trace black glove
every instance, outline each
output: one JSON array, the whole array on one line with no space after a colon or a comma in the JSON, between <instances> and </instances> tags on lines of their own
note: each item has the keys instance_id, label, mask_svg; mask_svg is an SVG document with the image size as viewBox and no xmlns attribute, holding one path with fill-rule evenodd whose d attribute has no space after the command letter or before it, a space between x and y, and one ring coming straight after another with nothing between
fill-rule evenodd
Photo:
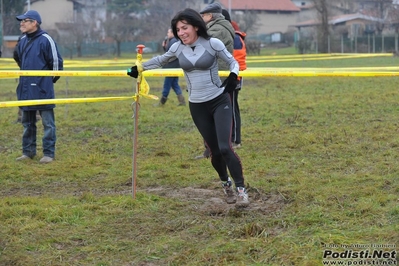
<instances>
[{"instance_id":1,"label":"black glove","mask_svg":"<svg viewBox=\"0 0 399 266\"><path fill-rule=\"evenodd\" d=\"M237 79L237 75L235 73L231 72L227 78L224 81L221 86L221 87L225 87L223 93L228 93L233 92L236 88L238 83Z\"/></svg>"},{"instance_id":2,"label":"black glove","mask_svg":"<svg viewBox=\"0 0 399 266\"><path fill-rule=\"evenodd\" d=\"M60 78L60 76L54 76L52 81L54 82L52 83L56 83Z\"/></svg>"},{"instance_id":3,"label":"black glove","mask_svg":"<svg viewBox=\"0 0 399 266\"><path fill-rule=\"evenodd\" d=\"M131 68L127 70L127 75L132 76L130 77L136 78L138 77L138 73L137 66L132 66Z\"/></svg>"}]
</instances>

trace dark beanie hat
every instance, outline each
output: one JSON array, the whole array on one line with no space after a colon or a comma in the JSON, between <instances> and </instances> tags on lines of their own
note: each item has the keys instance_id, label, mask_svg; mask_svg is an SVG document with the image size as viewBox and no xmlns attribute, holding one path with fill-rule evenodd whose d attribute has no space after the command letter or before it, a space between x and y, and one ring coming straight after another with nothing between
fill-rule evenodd
<instances>
[{"instance_id":1,"label":"dark beanie hat","mask_svg":"<svg viewBox=\"0 0 399 266\"><path fill-rule=\"evenodd\" d=\"M199 12L200 14L209 13L222 13L222 8L220 4L218 3L214 3L210 4L203 9Z\"/></svg>"},{"instance_id":2,"label":"dark beanie hat","mask_svg":"<svg viewBox=\"0 0 399 266\"><path fill-rule=\"evenodd\" d=\"M229 20L227 21L231 22L231 19L229 13L225 8L224 10L223 8L222 13L226 20Z\"/></svg>"}]
</instances>

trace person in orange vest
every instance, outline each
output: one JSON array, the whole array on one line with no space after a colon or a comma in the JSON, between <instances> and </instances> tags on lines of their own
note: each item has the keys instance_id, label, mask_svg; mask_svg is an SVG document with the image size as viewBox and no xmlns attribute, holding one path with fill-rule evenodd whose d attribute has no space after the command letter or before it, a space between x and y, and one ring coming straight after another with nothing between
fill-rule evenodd
<instances>
[{"instance_id":1,"label":"person in orange vest","mask_svg":"<svg viewBox=\"0 0 399 266\"><path fill-rule=\"evenodd\" d=\"M232 101L233 113L233 117L232 132L231 139L233 148L241 148L241 119L239 106L238 101L238 94L242 87L243 83L243 78L238 76L238 84L235 90L229 93ZM238 24L234 21L231 21L230 16L227 10L223 9L222 12L226 20L230 21L235 31L234 46L233 55L239 65L239 71L243 71L247 68L246 61L246 48L245 41L246 33L240 31Z\"/></svg>"}]
</instances>

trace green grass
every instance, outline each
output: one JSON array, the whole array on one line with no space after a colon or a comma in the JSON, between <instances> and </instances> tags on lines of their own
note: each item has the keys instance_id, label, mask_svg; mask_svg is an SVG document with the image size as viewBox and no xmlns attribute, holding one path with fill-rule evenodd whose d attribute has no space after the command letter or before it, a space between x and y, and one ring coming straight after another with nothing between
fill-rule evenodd
<instances>
[{"instance_id":1,"label":"green grass","mask_svg":"<svg viewBox=\"0 0 399 266\"><path fill-rule=\"evenodd\" d=\"M187 107L179 107L173 91L165 107L153 107L154 101L142 98L139 119L136 198L132 199L132 163L133 113L130 101L60 105L56 107L57 141L56 162L40 166L42 127L38 132L38 158L28 162L16 162L15 158L21 155L22 125L13 123L17 116L17 108L1 108L0 116L0 265L322 265L323 245L380 244L399 244L399 165L398 108L399 97L397 77L364 78L358 77L308 78L246 78L240 96L243 125L243 148L236 151L241 157L247 182L250 187L251 208L242 212L222 203L223 196L217 177L208 160L192 160L203 151L201 138L192 121ZM57 98L74 97L131 96L135 83L131 78L62 77L56 85ZM388 66L397 64L396 58L373 58L252 64L248 67L327 67ZM0 98L4 101L15 100L16 79L1 79ZM152 94L160 95L163 79L148 78ZM346 249L334 248L338 253ZM103 70L119 68L115 66Z\"/></svg>"},{"instance_id":2,"label":"green grass","mask_svg":"<svg viewBox=\"0 0 399 266\"><path fill-rule=\"evenodd\" d=\"M283 48L279 48L269 47L261 49L261 55L290 55L295 54L297 53L297 49L293 46L289 47Z\"/></svg>"}]
</instances>

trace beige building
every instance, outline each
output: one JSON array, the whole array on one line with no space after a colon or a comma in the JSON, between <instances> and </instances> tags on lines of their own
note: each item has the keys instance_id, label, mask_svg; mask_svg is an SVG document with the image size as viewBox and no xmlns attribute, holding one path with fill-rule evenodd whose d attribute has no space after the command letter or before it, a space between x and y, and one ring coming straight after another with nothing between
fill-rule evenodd
<instances>
[{"instance_id":1,"label":"beige building","mask_svg":"<svg viewBox=\"0 0 399 266\"><path fill-rule=\"evenodd\" d=\"M50 1L31 1L30 9L38 11L42 19L42 23L41 27L46 30L55 30L56 28L55 23L60 22L67 22L73 20L74 10L74 1L60 0L52 0Z\"/></svg>"},{"instance_id":2,"label":"beige building","mask_svg":"<svg viewBox=\"0 0 399 266\"><path fill-rule=\"evenodd\" d=\"M256 12L258 18L257 25L259 25L255 34L268 34L276 32L285 33L289 27L297 22L297 16L301 9L294 4L291 0L248 0L244 1L240 0L220 0L219 2L225 9L230 10L232 14L243 14L247 11ZM43 22L42 27L46 30L57 30L56 23L74 22L77 12L83 13L86 18L92 19L100 21L105 21L106 17L106 1L102 0L53 0L49 1L37 0L31 0L30 9L36 10L41 14ZM200 3L192 8L199 10L206 6L203 1L199 1Z\"/></svg>"},{"instance_id":3,"label":"beige building","mask_svg":"<svg viewBox=\"0 0 399 266\"><path fill-rule=\"evenodd\" d=\"M221 5L226 9L231 11L231 16L243 14L247 11L253 12L257 15L258 21L255 23L258 25L255 35L268 34L279 32L284 33L288 31L289 27L297 22L297 16L301 9L294 4L291 0L224 0L220 0Z\"/></svg>"},{"instance_id":4,"label":"beige building","mask_svg":"<svg viewBox=\"0 0 399 266\"><path fill-rule=\"evenodd\" d=\"M256 12L258 19L257 23L259 26L253 34L257 35L277 32L286 33L290 26L302 21L316 19L315 12L313 9L312 1L308 0L217 0L225 9L230 10L232 16L242 14L247 11ZM47 30L57 30L56 23L74 22L77 13L83 14L86 19L93 20L98 24L105 21L107 15L106 0L30 0L30 9L36 10L41 14L43 22L42 27ZM357 12L360 10L377 8L379 1L373 0L359 0L349 1L353 4L348 7L348 1L341 0L330 4L332 7L332 16L336 16L355 12L348 12L350 8ZM208 4L201 0L191 7L199 11Z\"/></svg>"}]
</instances>

